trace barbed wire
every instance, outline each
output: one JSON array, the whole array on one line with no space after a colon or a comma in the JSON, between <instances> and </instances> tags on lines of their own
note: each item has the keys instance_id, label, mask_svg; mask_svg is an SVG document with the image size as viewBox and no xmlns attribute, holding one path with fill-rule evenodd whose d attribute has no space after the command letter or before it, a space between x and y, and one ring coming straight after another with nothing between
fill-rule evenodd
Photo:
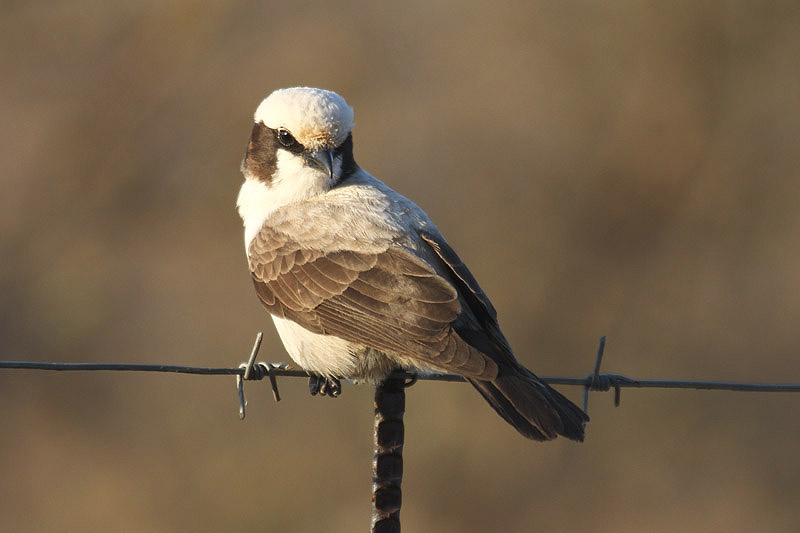
<instances>
[{"instance_id":1,"label":"barbed wire","mask_svg":"<svg viewBox=\"0 0 800 533\"><path fill-rule=\"evenodd\" d=\"M255 362L256 357L260 348L263 334L259 332L247 363L243 363L237 367L205 367L163 364L116 363L96 362L46 362L24 361L0 361L0 369L44 370L49 371L114 371L137 372L159 372L201 375L236 375L239 400L239 416L244 419L246 402L244 396L243 381L248 380L260 380L268 376L275 401L281 400L277 384L277 377L310 377L306 371L292 368L290 364ZM800 384L774 384L695 380L655 379L637 379L614 373L599 373L605 349L606 337L602 336L600 341L593 371L584 378L538 376L541 381L553 385L580 386L584 388L583 411L588 411L589 391L607 391L614 388L614 406L620 406L621 388L640 388L718 390L741 392L800 392ZM450 382L467 382L465 378L459 375L443 373L418 373L404 372L408 387L419 380Z\"/></svg>"}]
</instances>

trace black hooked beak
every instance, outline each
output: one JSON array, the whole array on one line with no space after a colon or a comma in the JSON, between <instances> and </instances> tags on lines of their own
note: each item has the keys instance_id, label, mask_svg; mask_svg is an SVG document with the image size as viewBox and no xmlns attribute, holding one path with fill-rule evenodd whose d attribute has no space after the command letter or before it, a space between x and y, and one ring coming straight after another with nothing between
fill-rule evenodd
<instances>
[{"instance_id":1,"label":"black hooked beak","mask_svg":"<svg viewBox=\"0 0 800 533\"><path fill-rule=\"evenodd\" d=\"M305 157L309 165L323 171L329 175L331 179L335 178L333 169L334 161L333 150L321 150L319 151L307 154Z\"/></svg>"}]
</instances>

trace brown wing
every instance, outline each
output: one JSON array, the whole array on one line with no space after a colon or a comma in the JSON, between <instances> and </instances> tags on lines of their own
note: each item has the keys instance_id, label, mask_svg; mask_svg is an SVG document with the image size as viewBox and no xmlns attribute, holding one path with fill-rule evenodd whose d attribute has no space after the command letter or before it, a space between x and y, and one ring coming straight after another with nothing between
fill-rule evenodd
<instances>
[{"instance_id":1,"label":"brown wing","mask_svg":"<svg viewBox=\"0 0 800 533\"><path fill-rule=\"evenodd\" d=\"M390 245L382 252L364 253L348 250L304 250L285 234L266 227L251 241L249 257L250 267L259 298L271 313L294 321L312 332L335 336L392 354L419 360L469 377L490 379L497 375L496 363L458 335L451 324L457 322L462 310L458 292L451 282L436 273L434 268L408 250L398 245Z\"/></svg>"}]
</instances>

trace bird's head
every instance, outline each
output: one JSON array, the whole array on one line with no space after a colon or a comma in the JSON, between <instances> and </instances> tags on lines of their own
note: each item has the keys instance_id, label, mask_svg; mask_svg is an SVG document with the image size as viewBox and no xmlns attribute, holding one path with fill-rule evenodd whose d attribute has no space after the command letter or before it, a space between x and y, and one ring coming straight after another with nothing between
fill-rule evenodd
<instances>
[{"instance_id":1,"label":"bird's head","mask_svg":"<svg viewBox=\"0 0 800 533\"><path fill-rule=\"evenodd\" d=\"M331 91L305 87L278 89L264 99L255 112L254 124L245 157L242 163L242 171L248 180L256 180L264 185L274 195L273 199L282 204L305 199L325 192L357 169L352 154L353 110L342 97Z\"/></svg>"}]
</instances>

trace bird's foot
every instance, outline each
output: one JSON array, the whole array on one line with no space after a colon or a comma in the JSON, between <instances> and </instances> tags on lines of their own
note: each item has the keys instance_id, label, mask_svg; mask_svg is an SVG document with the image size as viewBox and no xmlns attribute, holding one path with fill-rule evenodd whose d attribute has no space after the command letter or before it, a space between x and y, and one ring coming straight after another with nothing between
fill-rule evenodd
<instances>
[{"instance_id":1,"label":"bird's foot","mask_svg":"<svg viewBox=\"0 0 800 533\"><path fill-rule=\"evenodd\" d=\"M341 393L341 384L339 379L321 376L313 375L309 377L309 389L312 396L319 394L323 396L329 396L333 398L339 396Z\"/></svg>"}]
</instances>

